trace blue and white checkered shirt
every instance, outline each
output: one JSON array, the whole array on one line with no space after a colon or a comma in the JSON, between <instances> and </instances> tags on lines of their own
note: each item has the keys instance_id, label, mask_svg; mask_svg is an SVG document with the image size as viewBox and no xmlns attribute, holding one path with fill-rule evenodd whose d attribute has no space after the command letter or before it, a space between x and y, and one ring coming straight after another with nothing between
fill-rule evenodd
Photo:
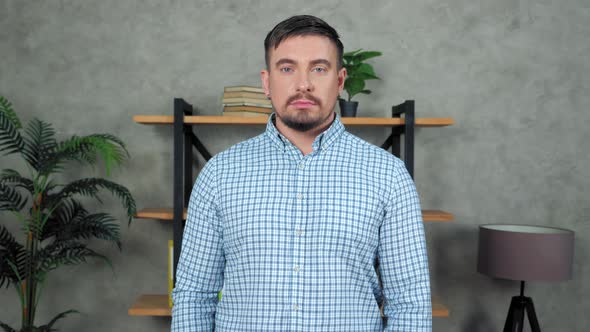
<instances>
[{"instance_id":1,"label":"blue and white checkered shirt","mask_svg":"<svg viewBox=\"0 0 590 332\"><path fill-rule=\"evenodd\" d=\"M397 331L412 332L431 331L432 317L428 263L419 197L403 162L390 153L347 132L336 113L331 126L313 141L313 151L305 156L276 129L271 115L264 133L235 145L213 157L203 168L192 190L173 295L172 331L311 331ZM382 301L386 324L382 318L379 306ZM218 302L218 293L223 287L223 298ZM373 268L378 258L379 269Z\"/></svg>"}]
</instances>

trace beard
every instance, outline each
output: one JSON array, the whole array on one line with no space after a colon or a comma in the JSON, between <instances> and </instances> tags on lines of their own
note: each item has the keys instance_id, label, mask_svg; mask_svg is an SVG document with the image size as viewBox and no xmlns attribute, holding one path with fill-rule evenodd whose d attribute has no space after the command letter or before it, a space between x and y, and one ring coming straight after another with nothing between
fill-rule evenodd
<instances>
[{"instance_id":1,"label":"beard","mask_svg":"<svg viewBox=\"0 0 590 332\"><path fill-rule=\"evenodd\" d=\"M309 95L296 95L291 97L287 100L284 112L275 112L277 117L289 128L300 132L305 132L318 127L326 122L328 118L334 115L331 111L325 118L320 116L316 117L315 118L316 112L308 110L298 110L288 111L287 109L289 104L296 99L303 99L303 98L314 101L318 107L321 108L323 103L319 99Z\"/></svg>"},{"instance_id":2,"label":"beard","mask_svg":"<svg viewBox=\"0 0 590 332\"><path fill-rule=\"evenodd\" d=\"M326 122L329 117L333 116L332 112L328 114L326 118L311 118L307 113L308 111L300 110L302 111L295 111L298 113L289 113L281 115L277 111L276 115L286 126L294 130L301 132L306 132L319 126Z\"/></svg>"}]
</instances>

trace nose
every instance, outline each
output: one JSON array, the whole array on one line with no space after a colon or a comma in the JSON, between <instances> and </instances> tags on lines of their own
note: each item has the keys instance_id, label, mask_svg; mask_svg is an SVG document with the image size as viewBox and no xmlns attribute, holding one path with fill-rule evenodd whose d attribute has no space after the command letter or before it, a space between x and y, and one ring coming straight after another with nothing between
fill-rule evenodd
<instances>
[{"instance_id":1,"label":"nose","mask_svg":"<svg viewBox=\"0 0 590 332\"><path fill-rule=\"evenodd\" d=\"M313 90L313 85L307 72L304 72L299 75L297 87L297 91L301 93L310 92L314 91Z\"/></svg>"}]
</instances>

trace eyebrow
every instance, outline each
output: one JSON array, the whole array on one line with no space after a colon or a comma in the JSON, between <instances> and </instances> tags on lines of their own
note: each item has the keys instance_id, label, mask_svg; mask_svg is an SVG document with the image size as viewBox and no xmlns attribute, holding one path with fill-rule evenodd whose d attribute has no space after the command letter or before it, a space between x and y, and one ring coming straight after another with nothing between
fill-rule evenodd
<instances>
[{"instance_id":1,"label":"eyebrow","mask_svg":"<svg viewBox=\"0 0 590 332\"><path fill-rule=\"evenodd\" d=\"M297 63L295 60L287 58L281 58L283 59L279 59L275 64L275 67L277 67L283 64L295 64ZM331 62L325 59L315 59L310 62L311 65L323 64L327 66L329 68L331 68Z\"/></svg>"}]
</instances>

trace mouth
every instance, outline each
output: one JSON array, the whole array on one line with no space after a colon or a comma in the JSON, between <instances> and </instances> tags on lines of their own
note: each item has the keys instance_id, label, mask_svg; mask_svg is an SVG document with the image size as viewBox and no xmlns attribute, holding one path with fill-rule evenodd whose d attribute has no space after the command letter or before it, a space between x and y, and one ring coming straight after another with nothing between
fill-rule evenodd
<instances>
[{"instance_id":1,"label":"mouth","mask_svg":"<svg viewBox=\"0 0 590 332\"><path fill-rule=\"evenodd\" d=\"M301 109L309 108L316 105L316 103L310 100L302 99L298 99L290 103L290 105L296 108Z\"/></svg>"}]
</instances>

